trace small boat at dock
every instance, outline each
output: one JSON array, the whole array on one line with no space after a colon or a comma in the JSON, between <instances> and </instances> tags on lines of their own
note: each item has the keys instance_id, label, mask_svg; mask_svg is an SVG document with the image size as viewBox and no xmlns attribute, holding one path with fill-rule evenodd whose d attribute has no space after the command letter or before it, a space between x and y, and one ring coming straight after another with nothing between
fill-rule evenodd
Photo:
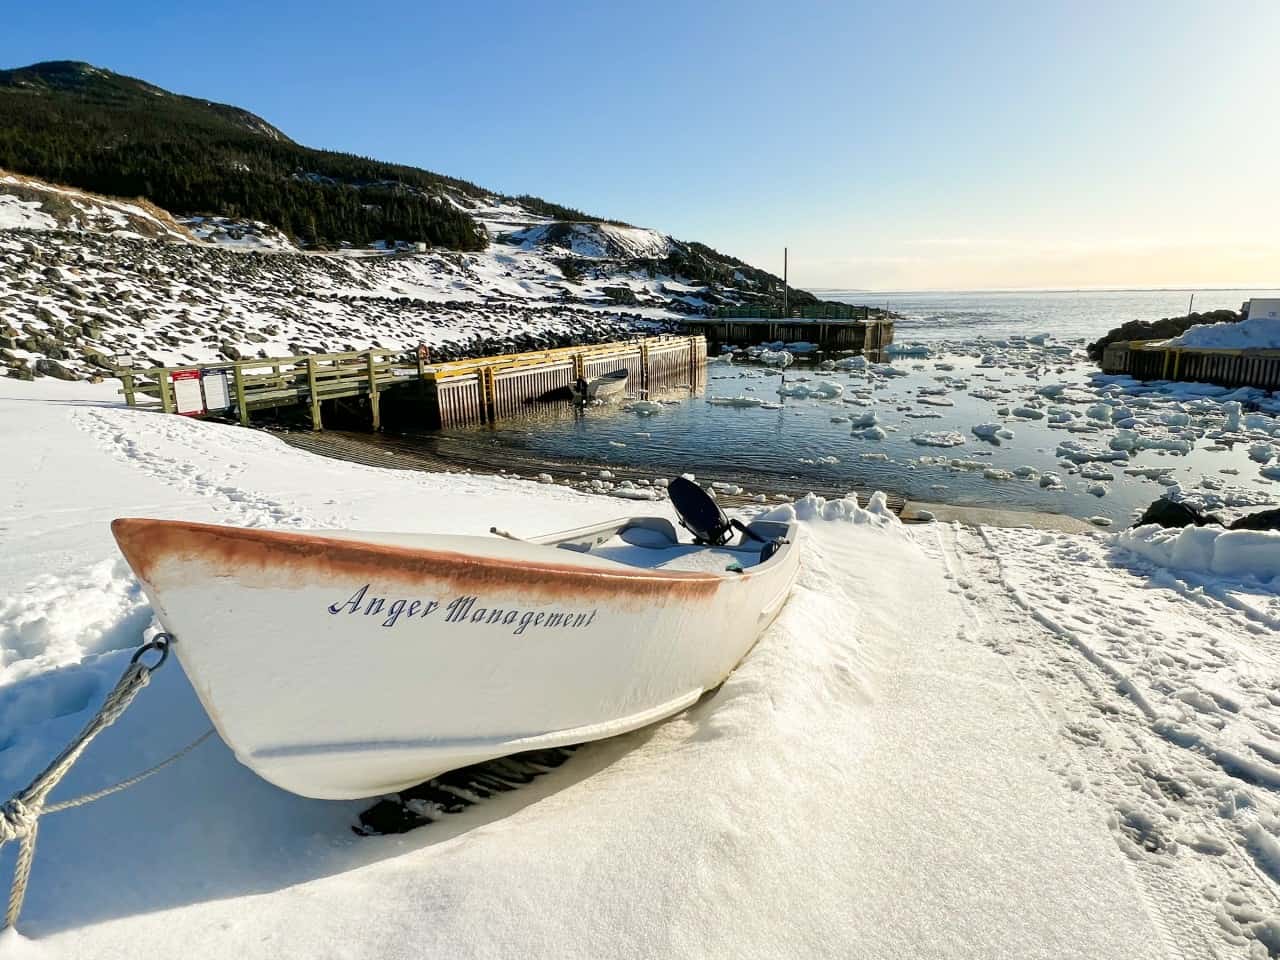
<instances>
[{"instance_id":1,"label":"small boat at dock","mask_svg":"<svg viewBox=\"0 0 1280 960\"><path fill-rule=\"evenodd\" d=\"M580 401L587 400L604 400L619 396L626 390L629 375L629 371L625 368L621 368L591 379L578 379L572 387L574 398Z\"/></svg>"},{"instance_id":2,"label":"small boat at dock","mask_svg":"<svg viewBox=\"0 0 1280 960\"><path fill-rule=\"evenodd\" d=\"M395 792L448 770L527 750L563 746L621 734L680 712L726 678L777 615L790 593L799 561L793 522L730 522L710 496L689 481L676 480L669 493L693 539L682 539L667 518L637 516L528 539L426 534L262 530L153 519L117 519L111 526L119 547L141 582L194 688L219 733L241 762L285 790L317 799L360 798Z\"/></svg>"}]
</instances>

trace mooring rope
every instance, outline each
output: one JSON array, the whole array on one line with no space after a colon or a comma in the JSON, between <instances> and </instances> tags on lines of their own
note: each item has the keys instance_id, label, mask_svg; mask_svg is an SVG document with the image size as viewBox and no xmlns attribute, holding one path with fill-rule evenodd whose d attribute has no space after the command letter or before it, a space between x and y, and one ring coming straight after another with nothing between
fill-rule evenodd
<instances>
[{"instance_id":1,"label":"mooring rope","mask_svg":"<svg viewBox=\"0 0 1280 960\"><path fill-rule=\"evenodd\" d=\"M139 649L97 713L70 744L25 788L0 807L0 847L12 840L20 841L6 914L1 929L16 925L25 897L34 854L40 815L80 806L130 787L152 775L193 750L211 736L214 731L210 729L178 752L139 774L104 789L54 804L46 804L47 796L69 771L90 743L123 714L138 693L150 682L151 674L166 662L172 637L162 633ZM154 664L143 663L143 655L153 651L160 655Z\"/></svg>"}]
</instances>

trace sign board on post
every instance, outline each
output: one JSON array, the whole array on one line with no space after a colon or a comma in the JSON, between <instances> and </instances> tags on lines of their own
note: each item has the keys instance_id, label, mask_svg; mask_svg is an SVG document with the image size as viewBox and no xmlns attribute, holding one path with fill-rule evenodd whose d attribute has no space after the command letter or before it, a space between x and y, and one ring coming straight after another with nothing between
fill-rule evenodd
<instances>
[{"instance_id":1,"label":"sign board on post","mask_svg":"<svg viewBox=\"0 0 1280 960\"><path fill-rule=\"evenodd\" d=\"M216 412L226 410L231 404L227 373L223 370L207 370L202 372L201 381L203 389L205 411Z\"/></svg>"},{"instance_id":2,"label":"sign board on post","mask_svg":"<svg viewBox=\"0 0 1280 960\"><path fill-rule=\"evenodd\" d=\"M180 370L172 373L171 378L176 413L187 415L197 415L204 414L205 410L201 388L201 375L199 370Z\"/></svg>"}]
</instances>

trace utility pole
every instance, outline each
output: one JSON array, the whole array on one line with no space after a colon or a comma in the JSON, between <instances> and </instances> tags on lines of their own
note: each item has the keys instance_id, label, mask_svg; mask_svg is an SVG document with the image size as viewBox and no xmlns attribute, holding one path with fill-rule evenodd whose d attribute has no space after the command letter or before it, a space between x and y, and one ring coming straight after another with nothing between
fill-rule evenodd
<instances>
[{"instance_id":1,"label":"utility pole","mask_svg":"<svg viewBox=\"0 0 1280 960\"><path fill-rule=\"evenodd\" d=\"M783 278L784 282L783 297L783 319L789 319L788 288L788 249L784 246L784 274Z\"/></svg>"},{"instance_id":2,"label":"utility pole","mask_svg":"<svg viewBox=\"0 0 1280 960\"><path fill-rule=\"evenodd\" d=\"M1188 311L1188 316L1190 316L1192 312L1192 308L1194 301L1195 293L1193 292L1190 297Z\"/></svg>"}]
</instances>

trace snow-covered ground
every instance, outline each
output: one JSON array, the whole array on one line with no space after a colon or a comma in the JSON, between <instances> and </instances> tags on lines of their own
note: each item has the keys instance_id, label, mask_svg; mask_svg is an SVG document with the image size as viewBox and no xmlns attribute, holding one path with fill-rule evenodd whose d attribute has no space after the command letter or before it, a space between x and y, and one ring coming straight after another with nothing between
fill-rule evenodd
<instances>
[{"instance_id":1,"label":"snow-covered ground","mask_svg":"<svg viewBox=\"0 0 1280 960\"><path fill-rule=\"evenodd\" d=\"M270 252L297 252L300 248L277 228L260 221L209 216L192 216L180 221L197 239L226 248Z\"/></svg>"},{"instance_id":2,"label":"snow-covered ground","mask_svg":"<svg viewBox=\"0 0 1280 960\"><path fill-rule=\"evenodd\" d=\"M1280 349L1280 316L1252 316L1238 323L1220 324L1205 324L1192 326L1181 335L1165 342L1167 346L1234 350L1245 349Z\"/></svg>"},{"instance_id":3,"label":"snow-covered ground","mask_svg":"<svg viewBox=\"0 0 1280 960\"><path fill-rule=\"evenodd\" d=\"M1252 957L1280 951L1280 610L1274 581L1157 565L1111 534L1084 536L929 525L908 529L840 502L803 501L802 576L780 619L723 687L677 718L634 734L585 747L537 782L400 837L358 838L349 829L362 803L306 801L257 780L215 739L135 789L44 820L21 936L0 937L0 953L23 957L487 957L491 956ZM309 456L265 434L120 408L107 385L0 382L0 443L16 453L0 465L0 755L0 799L23 786L84 723L151 625L151 612L111 542L106 523L117 515L143 515L301 528L540 532L627 512L622 501L514 479L380 470ZM157 762L209 725L178 666L172 663L85 755L53 799L94 789ZM0 852L4 876L13 863L12 845ZM1273 557L1280 534L1261 540Z\"/></svg>"}]
</instances>

